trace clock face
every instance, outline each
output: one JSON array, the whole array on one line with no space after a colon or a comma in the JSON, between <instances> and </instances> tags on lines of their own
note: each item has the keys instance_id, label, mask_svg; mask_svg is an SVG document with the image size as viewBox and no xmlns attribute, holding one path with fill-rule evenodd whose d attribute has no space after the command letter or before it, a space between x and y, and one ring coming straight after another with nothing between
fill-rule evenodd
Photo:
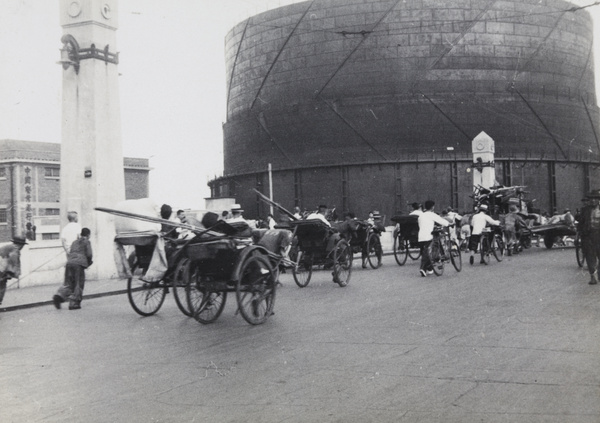
<instances>
[{"instance_id":1,"label":"clock face","mask_svg":"<svg viewBox=\"0 0 600 423\"><path fill-rule=\"evenodd\" d=\"M477 141L476 149L479 150L483 150L485 145L484 144L483 142L479 141L478 143Z\"/></svg>"},{"instance_id":2,"label":"clock face","mask_svg":"<svg viewBox=\"0 0 600 423\"><path fill-rule=\"evenodd\" d=\"M111 9L109 5L110 4L104 3L101 9L101 13L104 18L108 20L111 16Z\"/></svg>"},{"instance_id":3,"label":"clock face","mask_svg":"<svg viewBox=\"0 0 600 423\"><path fill-rule=\"evenodd\" d=\"M69 6L68 9L68 14L73 18L77 17L81 12L81 5L79 1L72 1Z\"/></svg>"}]
</instances>

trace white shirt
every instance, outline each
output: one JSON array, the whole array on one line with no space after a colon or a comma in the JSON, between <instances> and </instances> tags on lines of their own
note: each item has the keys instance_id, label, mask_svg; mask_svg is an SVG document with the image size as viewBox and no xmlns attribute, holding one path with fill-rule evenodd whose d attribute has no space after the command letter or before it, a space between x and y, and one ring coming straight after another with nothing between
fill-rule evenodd
<instances>
[{"instance_id":1,"label":"white shirt","mask_svg":"<svg viewBox=\"0 0 600 423\"><path fill-rule=\"evenodd\" d=\"M417 209L409 213L409 215L413 215L420 216L424 213L422 212L424 211Z\"/></svg>"},{"instance_id":2,"label":"white shirt","mask_svg":"<svg viewBox=\"0 0 600 423\"><path fill-rule=\"evenodd\" d=\"M81 232L81 225L77 222L70 222L62 229L60 237L62 242L63 247L67 253L70 251L71 246L74 241L78 239Z\"/></svg>"},{"instance_id":3,"label":"white shirt","mask_svg":"<svg viewBox=\"0 0 600 423\"><path fill-rule=\"evenodd\" d=\"M307 220L313 219L317 219L323 221L326 225L330 227L332 225L327 220L324 215L323 215L319 213L313 213L309 215L308 215L306 219Z\"/></svg>"},{"instance_id":4,"label":"white shirt","mask_svg":"<svg viewBox=\"0 0 600 423\"><path fill-rule=\"evenodd\" d=\"M491 225L500 225L500 221L495 220L483 212L478 213L473 215L472 222L472 235L480 235L488 223Z\"/></svg>"},{"instance_id":5,"label":"white shirt","mask_svg":"<svg viewBox=\"0 0 600 423\"><path fill-rule=\"evenodd\" d=\"M418 218L419 231L418 236L418 242L424 242L432 240L433 238L432 232L436 223L440 225L445 227L449 226L448 221L444 219L432 211L424 211Z\"/></svg>"}]
</instances>

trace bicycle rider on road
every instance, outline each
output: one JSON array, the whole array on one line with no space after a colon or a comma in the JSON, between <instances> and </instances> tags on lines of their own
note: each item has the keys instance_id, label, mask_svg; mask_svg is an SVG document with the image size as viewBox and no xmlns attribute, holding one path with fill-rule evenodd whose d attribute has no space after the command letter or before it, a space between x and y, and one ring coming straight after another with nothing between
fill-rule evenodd
<instances>
[{"instance_id":1,"label":"bicycle rider on road","mask_svg":"<svg viewBox=\"0 0 600 423\"><path fill-rule=\"evenodd\" d=\"M487 204L481 204L479 207L479 212L473 215L472 220L472 228L471 235L469 241L469 249L470 255L469 262L472 266L474 263L474 254L476 253L481 237L483 230L488 224L490 225L499 226L501 222L492 218L486 214L488 208ZM480 261L481 264L486 264L482 257Z\"/></svg>"},{"instance_id":2,"label":"bicycle rider on road","mask_svg":"<svg viewBox=\"0 0 600 423\"><path fill-rule=\"evenodd\" d=\"M418 222L419 230L418 239L422 254L421 260L420 273L422 277L426 277L428 275L433 273L433 268L429 254L429 246L433 240L433 236L432 232L436 223L437 224L445 227L449 226L449 222L434 212L435 201L427 200L424 205L425 210L418 218Z\"/></svg>"}]
</instances>

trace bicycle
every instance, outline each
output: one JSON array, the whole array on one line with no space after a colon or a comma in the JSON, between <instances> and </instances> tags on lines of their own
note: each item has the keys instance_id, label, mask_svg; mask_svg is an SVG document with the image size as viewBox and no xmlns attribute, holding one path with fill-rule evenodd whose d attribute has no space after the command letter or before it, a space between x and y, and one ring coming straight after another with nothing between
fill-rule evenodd
<instances>
[{"instance_id":1,"label":"bicycle","mask_svg":"<svg viewBox=\"0 0 600 423\"><path fill-rule=\"evenodd\" d=\"M442 275L444 270L444 266L446 262L450 261L457 272L460 272L462 268L462 259L460 250L456 241L452 240L449 233L448 227L435 227L432 232L433 236L433 239L428 248L429 255L433 268L434 273L438 276Z\"/></svg>"},{"instance_id":2,"label":"bicycle","mask_svg":"<svg viewBox=\"0 0 600 423\"><path fill-rule=\"evenodd\" d=\"M489 264L490 259L490 255L494 255L495 259L499 262L503 260L505 249L505 245L501 233L501 227L498 226L484 228L482 231L479 247L481 257L481 261L486 264Z\"/></svg>"}]
</instances>

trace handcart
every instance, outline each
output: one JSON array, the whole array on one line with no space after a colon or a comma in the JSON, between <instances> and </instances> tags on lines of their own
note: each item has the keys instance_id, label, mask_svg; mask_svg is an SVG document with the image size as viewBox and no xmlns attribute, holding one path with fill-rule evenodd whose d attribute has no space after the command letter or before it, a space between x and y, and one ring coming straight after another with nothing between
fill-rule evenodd
<instances>
[{"instance_id":1,"label":"handcart","mask_svg":"<svg viewBox=\"0 0 600 423\"><path fill-rule=\"evenodd\" d=\"M547 224L535 226L531 226L530 230L532 234L542 237L546 248L551 249L556 242L561 238L565 236L575 236L577 233L576 229L574 226L563 223L555 223L553 224Z\"/></svg>"},{"instance_id":2,"label":"handcart","mask_svg":"<svg viewBox=\"0 0 600 423\"><path fill-rule=\"evenodd\" d=\"M298 220L290 222L295 234L293 249L290 255L295 264L293 268L293 276L296 283L299 287L306 287L310 281L314 267L321 267L332 270L333 281L341 287L345 287L349 282L352 270L353 253L351 245L330 227L318 219Z\"/></svg>"},{"instance_id":3,"label":"handcart","mask_svg":"<svg viewBox=\"0 0 600 423\"><path fill-rule=\"evenodd\" d=\"M391 220L397 224L394 234L393 250L395 259L399 266L403 266L409 257L413 260L419 259L421 255L421 250L418 244L418 234L419 230L418 221L418 216L414 215L410 215L406 216L394 216Z\"/></svg>"}]
</instances>

